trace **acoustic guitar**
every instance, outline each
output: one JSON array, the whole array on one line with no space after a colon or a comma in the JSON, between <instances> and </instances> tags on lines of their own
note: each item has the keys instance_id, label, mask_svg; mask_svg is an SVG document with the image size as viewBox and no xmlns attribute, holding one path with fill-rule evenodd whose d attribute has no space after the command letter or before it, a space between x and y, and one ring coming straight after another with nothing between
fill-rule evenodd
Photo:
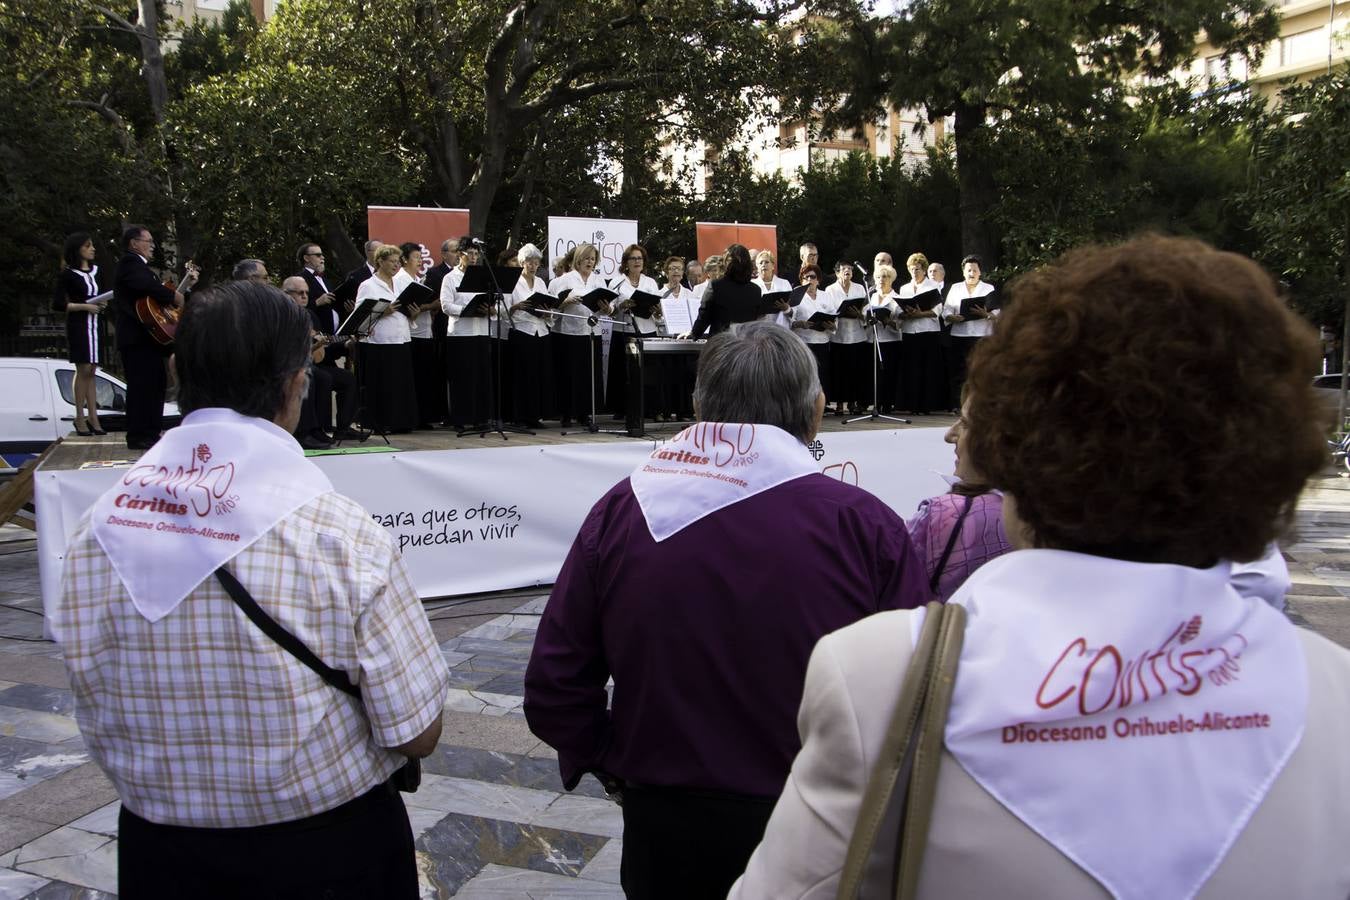
<instances>
[{"instance_id":1,"label":"acoustic guitar","mask_svg":"<svg viewBox=\"0 0 1350 900\"><path fill-rule=\"evenodd\" d=\"M173 345L180 312L179 308L171 304L163 304L148 295L135 300L135 310L138 319L153 340L163 346ZM199 278L200 270L190 259L186 264L184 277L179 286L179 290L190 290Z\"/></svg>"}]
</instances>

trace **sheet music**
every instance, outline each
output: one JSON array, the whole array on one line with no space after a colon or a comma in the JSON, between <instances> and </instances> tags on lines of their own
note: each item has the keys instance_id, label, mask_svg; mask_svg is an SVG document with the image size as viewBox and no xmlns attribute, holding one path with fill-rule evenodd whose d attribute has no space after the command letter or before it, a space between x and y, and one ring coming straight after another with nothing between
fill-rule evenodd
<instances>
[{"instance_id":1,"label":"sheet music","mask_svg":"<svg viewBox=\"0 0 1350 900\"><path fill-rule=\"evenodd\" d=\"M665 320L667 332L671 334L682 334L692 331L694 319L693 313L689 302L692 298L692 292L686 290L681 293L680 297L664 296L661 301L661 305Z\"/></svg>"}]
</instances>

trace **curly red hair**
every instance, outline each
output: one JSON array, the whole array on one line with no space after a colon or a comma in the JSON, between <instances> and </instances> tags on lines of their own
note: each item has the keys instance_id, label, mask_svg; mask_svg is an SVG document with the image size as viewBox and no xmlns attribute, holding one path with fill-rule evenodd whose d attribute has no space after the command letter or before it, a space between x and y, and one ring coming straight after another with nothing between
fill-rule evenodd
<instances>
[{"instance_id":1,"label":"curly red hair","mask_svg":"<svg viewBox=\"0 0 1350 900\"><path fill-rule=\"evenodd\" d=\"M1310 385L1317 368L1318 348L1312 329L1280 303L1271 277L1252 261L1193 240L1148 235L1115 246L1083 248L1017 280L994 334L980 342L970 361L969 451L974 464L992 484L1011 493L1036 545L1135 560L1207 565L1221 559L1245 561L1257 558L1288 524L1304 482L1325 463L1324 416Z\"/></svg>"}]
</instances>

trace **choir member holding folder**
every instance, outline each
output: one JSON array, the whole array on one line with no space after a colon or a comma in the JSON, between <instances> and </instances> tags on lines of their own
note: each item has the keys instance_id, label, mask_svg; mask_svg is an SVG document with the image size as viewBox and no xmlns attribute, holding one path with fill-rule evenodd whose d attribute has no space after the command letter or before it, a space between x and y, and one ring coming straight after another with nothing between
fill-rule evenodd
<instances>
[{"instance_id":1,"label":"choir member holding folder","mask_svg":"<svg viewBox=\"0 0 1350 900\"><path fill-rule=\"evenodd\" d=\"M876 323L874 329L870 323L867 327L869 340L874 340L880 350L880 361L876 376L875 402L879 413L885 414L892 411L897 400L902 335L899 315L898 296L893 289L897 274L890 264L882 264L873 271L877 284L877 291L872 294L866 307L867 321Z\"/></svg>"},{"instance_id":2,"label":"choir member holding folder","mask_svg":"<svg viewBox=\"0 0 1350 900\"><path fill-rule=\"evenodd\" d=\"M433 318L439 310L438 295L425 285L421 275L423 258L420 243L406 242L400 246L403 259L403 271L413 283L418 284L424 290L411 292L405 287L409 302L404 307L410 321L411 348L414 372L419 427L430 428L432 423L443 422L447 417L446 385L436 342L433 336Z\"/></svg>"},{"instance_id":3,"label":"choir member holding folder","mask_svg":"<svg viewBox=\"0 0 1350 900\"><path fill-rule=\"evenodd\" d=\"M941 342L940 318L942 299L939 287L927 274L928 260L922 253L913 253L905 262L912 279L897 290L899 300L904 340L901 350L898 408L902 411L922 415L950 408L952 403L947 396L948 387Z\"/></svg>"},{"instance_id":4,"label":"choir member holding folder","mask_svg":"<svg viewBox=\"0 0 1350 900\"><path fill-rule=\"evenodd\" d=\"M827 296L837 315L836 329L831 335L831 373L835 388L836 411L842 415L846 410L846 404L855 412L860 412L871 392L871 347L863 325L862 310L867 298L865 289L852 281L853 268L850 262L841 261L836 264L836 281L827 288Z\"/></svg>"},{"instance_id":5,"label":"choir member holding folder","mask_svg":"<svg viewBox=\"0 0 1350 900\"><path fill-rule=\"evenodd\" d=\"M488 294L461 295L457 289L463 281L468 268L478 257L478 253L465 238L460 241L461 266L447 275L442 282L440 297L441 310L447 315L447 349L450 384L450 423L460 430L487 423L493 409L492 350L489 332L490 299Z\"/></svg>"},{"instance_id":6,"label":"choir member holding folder","mask_svg":"<svg viewBox=\"0 0 1350 900\"><path fill-rule=\"evenodd\" d=\"M785 297L779 296L789 293L793 287L786 279L776 276L776 261L772 252L766 250L758 253L755 260L758 276L753 282L760 290L763 295L774 299L774 309L761 315L761 320L775 323L787 328L790 321L790 312Z\"/></svg>"},{"instance_id":7,"label":"choir member holding folder","mask_svg":"<svg viewBox=\"0 0 1350 900\"><path fill-rule=\"evenodd\" d=\"M511 416L514 421L528 428L542 427L540 420L551 413L553 382L548 315L555 301L538 272L542 261L542 253L534 244L524 244L516 254L523 270L510 299L511 329L509 339L511 349L509 355L512 367L512 393Z\"/></svg>"},{"instance_id":8,"label":"choir member holding folder","mask_svg":"<svg viewBox=\"0 0 1350 900\"><path fill-rule=\"evenodd\" d=\"M607 300L593 303L594 309L582 301L597 291L605 290L604 297L614 293L606 290L603 276L597 272L598 250L593 244L581 243L572 252L572 270L555 279L551 287L555 296L561 300L559 311L567 315L559 316L553 332L563 355L557 398L563 427L571 425L574 417L582 422L591 416L593 390L597 408L601 403L601 351L599 325L589 325L585 319L575 317L589 315L608 316L612 309Z\"/></svg>"},{"instance_id":9,"label":"choir member holding folder","mask_svg":"<svg viewBox=\"0 0 1350 900\"><path fill-rule=\"evenodd\" d=\"M993 333L993 319L997 314L995 286L982 280L982 260L977 255L968 255L962 261L964 281L951 286L947 293L942 312L943 318L951 324L950 393L953 402L959 397L965 380L967 357L977 341Z\"/></svg>"},{"instance_id":10,"label":"choir member holding folder","mask_svg":"<svg viewBox=\"0 0 1350 900\"><path fill-rule=\"evenodd\" d=\"M835 331L836 311L826 292L819 288L824 273L817 264L806 264L799 270L800 286L792 292L797 302L791 309L791 328L805 343L815 359L822 388L827 399L832 398L830 335Z\"/></svg>"},{"instance_id":11,"label":"choir member holding folder","mask_svg":"<svg viewBox=\"0 0 1350 900\"><path fill-rule=\"evenodd\" d=\"M407 432L418 423L409 319L400 309L399 296L413 280L402 271L403 259L400 247L382 244L374 253L375 274L360 283L355 296L358 305L367 298L375 298L388 304L379 314L369 334L362 338L360 371L363 385L363 407L360 418L363 426L379 432Z\"/></svg>"},{"instance_id":12,"label":"choir member holding folder","mask_svg":"<svg viewBox=\"0 0 1350 900\"><path fill-rule=\"evenodd\" d=\"M606 387L606 406L616 419L623 417L626 411L627 387L627 355L628 344L644 335L653 336L659 331L649 306L640 310L632 297L639 292L655 298L659 290L655 280L643 273L646 263L646 250L639 245L634 244L625 249L619 275L610 282L610 289L619 294L614 306L614 320L608 362L608 375Z\"/></svg>"}]
</instances>

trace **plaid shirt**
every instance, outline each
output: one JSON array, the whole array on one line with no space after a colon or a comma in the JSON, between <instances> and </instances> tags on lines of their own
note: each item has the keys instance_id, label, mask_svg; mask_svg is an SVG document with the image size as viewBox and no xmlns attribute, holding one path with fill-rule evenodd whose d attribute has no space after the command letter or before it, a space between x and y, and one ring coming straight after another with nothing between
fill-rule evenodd
<instances>
[{"instance_id":1,"label":"plaid shirt","mask_svg":"<svg viewBox=\"0 0 1350 900\"><path fill-rule=\"evenodd\" d=\"M361 702L331 687L252 624L212 576L202 583L170 614L154 624L141 617L92 534L88 515L76 527L65 563L62 604L52 623L61 640L76 700L77 719L91 753L116 786L122 802L135 813L156 823L215 828L255 826L307 817L347 802L387 779L406 759L390 749L420 735L442 711L449 675L417 595L388 534L353 500L328 492L289 515L226 565L262 607L329 666L344 670L362 690Z\"/></svg>"}]
</instances>

